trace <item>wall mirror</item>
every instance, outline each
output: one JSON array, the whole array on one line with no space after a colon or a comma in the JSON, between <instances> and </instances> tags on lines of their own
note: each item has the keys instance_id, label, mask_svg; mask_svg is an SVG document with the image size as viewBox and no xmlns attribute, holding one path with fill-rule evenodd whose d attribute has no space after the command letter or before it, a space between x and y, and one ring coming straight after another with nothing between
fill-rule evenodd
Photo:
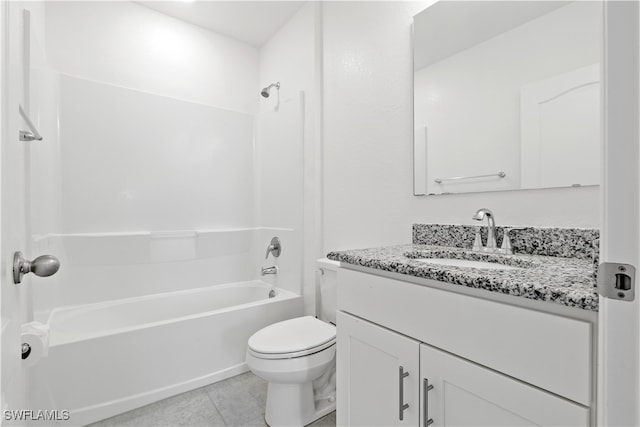
<instances>
[{"instance_id":1,"label":"wall mirror","mask_svg":"<svg viewBox=\"0 0 640 427\"><path fill-rule=\"evenodd\" d=\"M598 1L559 2L555 1L440 1L414 16L414 194L419 195L598 185L600 172L600 72L602 3Z\"/></svg>"}]
</instances>

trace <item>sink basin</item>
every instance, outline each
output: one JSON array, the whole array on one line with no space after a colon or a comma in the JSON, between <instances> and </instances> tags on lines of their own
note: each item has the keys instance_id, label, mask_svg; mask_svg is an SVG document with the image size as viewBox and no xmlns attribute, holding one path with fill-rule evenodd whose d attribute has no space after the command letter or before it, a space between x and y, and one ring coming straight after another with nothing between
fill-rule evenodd
<instances>
[{"instance_id":1,"label":"sink basin","mask_svg":"<svg viewBox=\"0 0 640 427\"><path fill-rule=\"evenodd\" d=\"M538 263L517 255L508 255L476 252L465 250L446 248L435 248L431 249L421 249L403 253L406 257L414 261L441 266L482 269L495 271L518 270L538 267Z\"/></svg>"},{"instance_id":2,"label":"sink basin","mask_svg":"<svg viewBox=\"0 0 640 427\"><path fill-rule=\"evenodd\" d=\"M516 270L521 268L518 267L491 262L473 260L442 258L423 258L421 259L416 259L416 261L432 264L447 266L474 268L482 269L503 270Z\"/></svg>"}]
</instances>

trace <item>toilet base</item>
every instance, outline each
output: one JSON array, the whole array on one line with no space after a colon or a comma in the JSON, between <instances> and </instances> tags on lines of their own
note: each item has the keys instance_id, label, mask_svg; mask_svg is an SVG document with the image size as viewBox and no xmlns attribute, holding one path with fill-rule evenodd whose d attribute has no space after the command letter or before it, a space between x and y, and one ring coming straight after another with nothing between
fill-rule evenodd
<instances>
[{"instance_id":1,"label":"toilet base","mask_svg":"<svg viewBox=\"0 0 640 427\"><path fill-rule=\"evenodd\" d=\"M301 427L309 424L335 410L335 399L332 403L327 399L317 402L314 401L314 396L313 387L311 382L299 384L283 384L270 382L268 386L267 401L265 413L265 420L268 425L272 427L294 426Z\"/></svg>"}]
</instances>

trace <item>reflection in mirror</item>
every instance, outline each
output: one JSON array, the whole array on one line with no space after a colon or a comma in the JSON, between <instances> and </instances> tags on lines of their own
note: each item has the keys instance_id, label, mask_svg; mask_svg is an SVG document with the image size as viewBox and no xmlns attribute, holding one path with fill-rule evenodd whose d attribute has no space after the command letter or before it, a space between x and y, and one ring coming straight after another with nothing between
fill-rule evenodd
<instances>
[{"instance_id":1,"label":"reflection in mirror","mask_svg":"<svg viewBox=\"0 0 640 427\"><path fill-rule=\"evenodd\" d=\"M441 1L414 16L414 195L593 185L599 184L600 122L599 70L602 2L596 1L558 2L554 1Z\"/></svg>"}]
</instances>

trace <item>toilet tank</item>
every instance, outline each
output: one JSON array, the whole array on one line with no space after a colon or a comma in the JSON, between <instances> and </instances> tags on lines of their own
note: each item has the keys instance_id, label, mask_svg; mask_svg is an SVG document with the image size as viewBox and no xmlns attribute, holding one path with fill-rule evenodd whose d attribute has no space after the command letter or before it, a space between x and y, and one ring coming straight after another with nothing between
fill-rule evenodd
<instances>
[{"instance_id":1,"label":"toilet tank","mask_svg":"<svg viewBox=\"0 0 640 427\"><path fill-rule=\"evenodd\" d=\"M324 321L330 322L336 324L337 297L337 269L341 266L339 262L324 258L316 260L319 273L317 276L320 298L319 309L319 318Z\"/></svg>"}]
</instances>

